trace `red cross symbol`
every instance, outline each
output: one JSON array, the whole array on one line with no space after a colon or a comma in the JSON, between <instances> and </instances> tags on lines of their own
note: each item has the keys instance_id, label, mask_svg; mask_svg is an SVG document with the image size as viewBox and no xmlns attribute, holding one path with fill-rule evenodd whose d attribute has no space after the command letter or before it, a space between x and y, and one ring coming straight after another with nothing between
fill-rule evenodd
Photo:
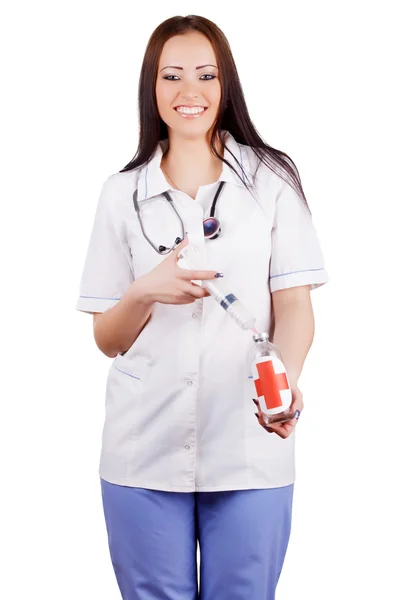
<instances>
[{"instance_id":1,"label":"red cross symbol","mask_svg":"<svg viewBox=\"0 0 402 600\"><path fill-rule=\"evenodd\" d=\"M288 390L289 386L286 373L275 373L273 363L272 361L264 361L256 365L259 377L260 378L254 381L256 390L258 397L263 396L267 409L281 407L283 404L280 391Z\"/></svg>"}]
</instances>

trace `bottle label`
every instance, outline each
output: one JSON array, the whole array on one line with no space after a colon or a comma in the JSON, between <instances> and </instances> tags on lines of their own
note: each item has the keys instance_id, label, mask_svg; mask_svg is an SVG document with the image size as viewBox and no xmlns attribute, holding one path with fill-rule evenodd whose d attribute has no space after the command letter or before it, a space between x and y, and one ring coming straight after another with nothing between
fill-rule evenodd
<instances>
[{"instance_id":1,"label":"bottle label","mask_svg":"<svg viewBox=\"0 0 402 600\"><path fill-rule=\"evenodd\" d=\"M256 394L260 402L261 410L266 409L267 414L275 414L286 409L291 405L292 399L292 395L284 364L276 356L264 356L253 362L252 367L252 373Z\"/></svg>"}]
</instances>

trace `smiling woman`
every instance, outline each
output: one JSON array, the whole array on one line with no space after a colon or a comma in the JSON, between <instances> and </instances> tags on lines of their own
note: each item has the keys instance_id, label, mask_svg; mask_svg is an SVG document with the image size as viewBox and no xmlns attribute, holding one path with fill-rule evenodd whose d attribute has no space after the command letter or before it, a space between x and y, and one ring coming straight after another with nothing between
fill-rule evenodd
<instances>
[{"instance_id":1,"label":"smiling woman","mask_svg":"<svg viewBox=\"0 0 402 600\"><path fill-rule=\"evenodd\" d=\"M144 56L139 85L140 136L136 155L123 169L107 178L100 196L82 280L78 309L98 314L94 331L99 349L115 359L107 381L106 412L99 472L111 557L124 600L155 598L186 600L198 597L196 551L198 542L201 556L200 583L202 600L273 600L289 540L295 470L293 433L296 418L282 426L272 424L272 436L257 421L248 382L249 333L237 327L197 281L207 281L221 272L255 317L259 332L266 332L274 322L274 337L291 377L292 411L304 408L297 381L312 338L313 326L310 292L328 280L319 243L295 166L287 155L263 142L250 119L230 46L222 31L211 21L195 16L169 18L153 31ZM197 270L181 269L179 253L190 242L197 259ZM237 298L232 294L225 297L233 304Z\"/></svg>"}]
</instances>

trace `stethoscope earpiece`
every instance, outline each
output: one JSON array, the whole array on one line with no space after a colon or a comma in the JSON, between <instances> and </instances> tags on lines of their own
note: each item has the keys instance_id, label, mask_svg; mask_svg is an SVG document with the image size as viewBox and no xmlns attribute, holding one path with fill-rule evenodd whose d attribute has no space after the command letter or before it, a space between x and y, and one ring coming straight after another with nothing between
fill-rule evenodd
<instances>
[{"instance_id":1,"label":"stethoscope earpiece","mask_svg":"<svg viewBox=\"0 0 402 600\"><path fill-rule=\"evenodd\" d=\"M160 245L158 249L158 252L161 254L166 254L172 251L182 242L184 238L177 237L172 247L172 248L169 249L163 245Z\"/></svg>"}]
</instances>

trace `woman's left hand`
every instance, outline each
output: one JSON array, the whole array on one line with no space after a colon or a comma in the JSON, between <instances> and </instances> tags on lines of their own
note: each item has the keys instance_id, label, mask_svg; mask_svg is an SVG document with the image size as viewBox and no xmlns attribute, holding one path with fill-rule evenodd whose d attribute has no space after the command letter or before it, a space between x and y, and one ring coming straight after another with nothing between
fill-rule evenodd
<instances>
[{"instance_id":1,"label":"woman's left hand","mask_svg":"<svg viewBox=\"0 0 402 600\"><path fill-rule=\"evenodd\" d=\"M286 439L293 431L297 423L299 417L304 407L302 391L296 386L291 387L292 397L292 403L288 411L295 413L295 417L289 421L279 424L272 424L267 426L264 420L260 405L258 400L252 399L258 408L258 412L256 415L261 426L270 433L275 433L283 439Z\"/></svg>"}]
</instances>

